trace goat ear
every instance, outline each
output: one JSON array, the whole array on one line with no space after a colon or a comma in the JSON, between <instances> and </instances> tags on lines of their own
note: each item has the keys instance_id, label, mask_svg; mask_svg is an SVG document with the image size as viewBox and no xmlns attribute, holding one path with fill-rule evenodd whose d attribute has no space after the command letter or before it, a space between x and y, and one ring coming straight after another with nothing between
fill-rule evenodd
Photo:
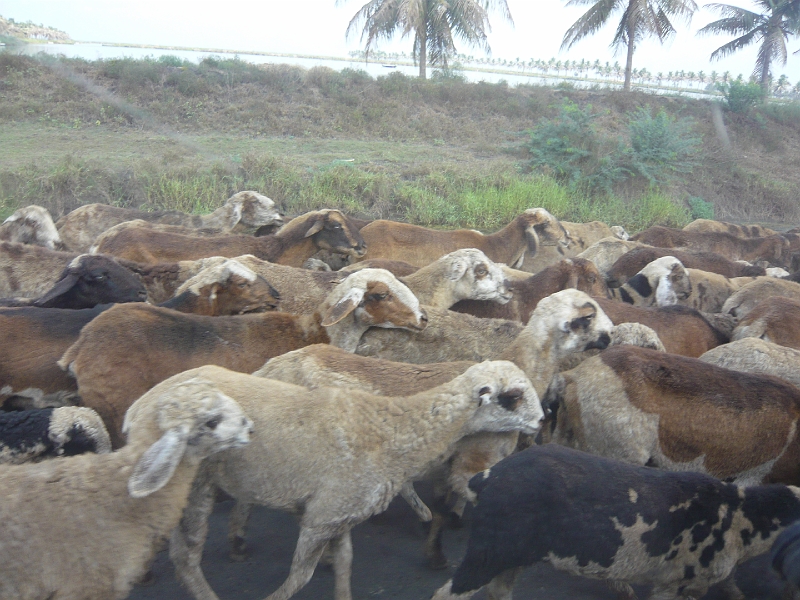
<instances>
[{"instance_id":1,"label":"goat ear","mask_svg":"<svg viewBox=\"0 0 800 600\"><path fill-rule=\"evenodd\" d=\"M332 307L328 311L324 317L321 324L323 326L329 326L339 322L355 310L360 304L364 297L364 290L355 288L348 291L346 295L341 299Z\"/></svg>"},{"instance_id":2,"label":"goat ear","mask_svg":"<svg viewBox=\"0 0 800 600\"><path fill-rule=\"evenodd\" d=\"M34 306L47 308L51 306L63 296L71 291L78 282L80 278L75 272L69 271L55 285L42 296L32 303Z\"/></svg>"},{"instance_id":3,"label":"goat ear","mask_svg":"<svg viewBox=\"0 0 800 600\"><path fill-rule=\"evenodd\" d=\"M317 233L323 229L324 225L324 220L322 216L318 216L315 221L310 228L306 233L304 237L309 237Z\"/></svg>"},{"instance_id":4,"label":"goat ear","mask_svg":"<svg viewBox=\"0 0 800 600\"><path fill-rule=\"evenodd\" d=\"M469 265L467 261L463 259L458 259L450 263L446 276L449 280L456 281L460 280L466 272Z\"/></svg>"},{"instance_id":5,"label":"goat ear","mask_svg":"<svg viewBox=\"0 0 800 600\"><path fill-rule=\"evenodd\" d=\"M182 459L187 446L188 435L177 428L172 428L163 434L161 438L157 441L144 452L135 466L128 482L128 490L131 497L136 498L146 497L164 487L170 479Z\"/></svg>"}]
</instances>

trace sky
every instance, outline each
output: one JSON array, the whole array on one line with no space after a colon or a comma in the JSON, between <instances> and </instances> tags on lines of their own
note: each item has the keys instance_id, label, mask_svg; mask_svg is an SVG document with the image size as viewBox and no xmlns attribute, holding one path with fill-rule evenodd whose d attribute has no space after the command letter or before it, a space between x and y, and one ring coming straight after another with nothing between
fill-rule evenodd
<instances>
[{"instance_id":1,"label":"sky","mask_svg":"<svg viewBox=\"0 0 800 600\"><path fill-rule=\"evenodd\" d=\"M0 0L0 15L20 21L29 20L63 30L76 40L193 47L345 57L352 51L364 48L358 34L346 38L347 25L366 0L259 0ZM624 63L624 53L615 55L609 46L614 30L613 25L578 43L568 53L559 51L564 32L588 7L565 7L565 0L507 0L514 22L513 28L494 13L490 18L492 28L489 39L493 57L508 59L585 59ZM725 60L710 62L710 53L730 39L718 36L696 37L696 31L719 16L702 8L689 24L673 21L678 33L663 46L654 41L643 42L634 55L634 68L646 67L651 73L685 70L750 75L755 62L756 48L752 47ZM796 38L789 43L789 58L786 66L773 65L774 75L786 74L792 83L800 82L800 55L790 53L800 49L800 41ZM412 40L398 37L393 42L380 44L377 50L411 52ZM458 52L479 57L482 52L457 41ZM727 0L732 4L754 10L749 0Z\"/></svg>"}]
</instances>

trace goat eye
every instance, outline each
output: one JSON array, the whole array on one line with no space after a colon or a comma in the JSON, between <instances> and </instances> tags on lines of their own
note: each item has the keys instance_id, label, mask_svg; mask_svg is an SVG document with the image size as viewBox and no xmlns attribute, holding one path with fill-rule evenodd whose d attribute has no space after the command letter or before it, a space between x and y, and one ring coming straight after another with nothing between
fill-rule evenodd
<instances>
[{"instance_id":1,"label":"goat eye","mask_svg":"<svg viewBox=\"0 0 800 600\"><path fill-rule=\"evenodd\" d=\"M95 275L94 278L97 281L102 281L106 278L105 275L99 274L101 275Z\"/></svg>"},{"instance_id":2,"label":"goat eye","mask_svg":"<svg viewBox=\"0 0 800 600\"><path fill-rule=\"evenodd\" d=\"M488 272L485 266L480 266L475 269L475 274L479 276L485 276Z\"/></svg>"},{"instance_id":3,"label":"goat eye","mask_svg":"<svg viewBox=\"0 0 800 600\"><path fill-rule=\"evenodd\" d=\"M238 287L241 288L245 288L247 284L245 283L247 282L240 282L239 284L238 282Z\"/></svg>"},{"instance_id":4,"label":"goat eye","mask_svg":"<svg viewBox=\"0 0 800 600\"><path fill-rule=\"evenodd\" d=\"M216 428L219 424L221 422L222 418L221 416L216 416L205 423L206 427L212 430Z\"/></svg>"},{"instance_id":5,"label":"goat eye","mask_svg":"<svg viewBox=\"0 0 800 600\"><path fill-rule=\"evenodd\" d=\"M388 293L384 292L382 293L375 293L370 295L369 298L372 301L376 301L385 300L389 295Z\"/></svg>"}]
</instances>

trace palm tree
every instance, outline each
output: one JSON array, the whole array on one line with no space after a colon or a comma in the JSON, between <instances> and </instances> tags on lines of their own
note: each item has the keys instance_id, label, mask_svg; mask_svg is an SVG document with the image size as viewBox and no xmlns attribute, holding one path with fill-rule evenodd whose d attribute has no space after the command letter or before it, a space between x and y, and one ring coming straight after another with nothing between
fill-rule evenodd
<instances>
[{"instance_id":1,"label":"palm tree","mask_svg":"<svg viewBox=\"0 0 800 600\"><path fill-rule=\"evenodd\" d=\"M506 0L368 0L350 21L347 30L347 36L361 28L361 39L365 41L365 48L367 55L381 39L390 40L399 30L402 37L414 34L413 59L419 66L419 78L426 79L426 68L428 64L447 67L448 60L455 52L454 38L459 38L471 45L479 47L488 53L490 49L486 33L491 30L487 12L497 10L509 23L513 22ZM338 5L348 0L337 0Z\"/></svg>"},{"instance_id":2,"label":"palm tree","mask_svg":"<svg viewBox=\"0 0 800 600\"><path fill-rule=\"evenodd\" d=\"M593 5L568 30L564 37L561 48L568 49L581 39L595 33L603 27L614 12L623 11L611 45L615 50L625 46L627 50L624 89L630 92L633 56L636 45L647 37L654 36L662 43L674 34L675 30L668 17L684 17L688 22L698 5L692 0L567 0L567 6Z\"/></svg>"},{"instance_id":3,"label":"palm tree","mask_svg":"<svg viewBox=\"0 0 800 600\"><path fill-rule=\"evenodd\" d=\"M698 34L730 34L739 36L714 51L711 55L712 60L723 58L755 42L760 44L753 75L759 82L765 94L769 91L770 66L775 59L785 66L787 59L786 43L790 35L796 32L800 15L800 2L796 0L753 0L755 4L763 9L763 13L754 12L738 7L725 4L708 4L707 7L718 12L723 17L699 29Z\"/></svg>"}]
</instances>

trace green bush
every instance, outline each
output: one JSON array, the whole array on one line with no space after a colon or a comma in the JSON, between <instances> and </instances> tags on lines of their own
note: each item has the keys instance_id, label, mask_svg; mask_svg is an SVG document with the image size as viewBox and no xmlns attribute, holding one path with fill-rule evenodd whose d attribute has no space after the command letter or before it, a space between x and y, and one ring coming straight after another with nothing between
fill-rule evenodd
<instances>
[{"instance_id":1,"label":"green bush","mask_svg":"<svg viewBox=\"0 0 800 600\"><path fill-rule=\"evenodd\" d=\"M764 92L760 85L754 82L750 82L746 83L741 80L737 79L725 84L717 84L716 87L722 94L724 98L724 106L729 110L736 113L745 113L755 106L764 102L765 98Z\"/></svg>"},{"instance_id":2,"label":"green bush","mask_svg":"<svg viewBox=\"0 0 800 600\"><path fill-rule=\"evenodd\" d=\"M692 219L705 219L714 220L714 208L713 204L699 197L690 197L687 201L689 205Z\"/></svg>"},{"instance_id":3,"label":"green bush","mask_svg":"<svg viewBox=\"0 0 800 600\"><path fill-rule=\"evenodd\" d=\"M557 180L577 188L584 188L590 191L610 193L613 184L624 179L626 175L618 160L619 152L618 144L599 135L593 122L599 115L593 112L591 104L583 109L568 99L562 103L558 116L554 120L542 119L537 127L528 132L529 140L523 144L530 156L526 166L552 176Z\"/></svg>"},{"instance_id":4,"label":"green bush","mask_svg":"<svg viewBox=\"0 0 800 600\"><path fill-rule=\"evenodd\" d=\"M690 173L699 160L698 153L701 141L699 137L692 135L692 123L686 120L679 120L668 115L662 108L654 117L647 108L641 107L632 114L628 125L631 145L627 153L629 157L631 170L644 178L652 185L666 184L676 174Z\"/></svg>"}]
</instances>

